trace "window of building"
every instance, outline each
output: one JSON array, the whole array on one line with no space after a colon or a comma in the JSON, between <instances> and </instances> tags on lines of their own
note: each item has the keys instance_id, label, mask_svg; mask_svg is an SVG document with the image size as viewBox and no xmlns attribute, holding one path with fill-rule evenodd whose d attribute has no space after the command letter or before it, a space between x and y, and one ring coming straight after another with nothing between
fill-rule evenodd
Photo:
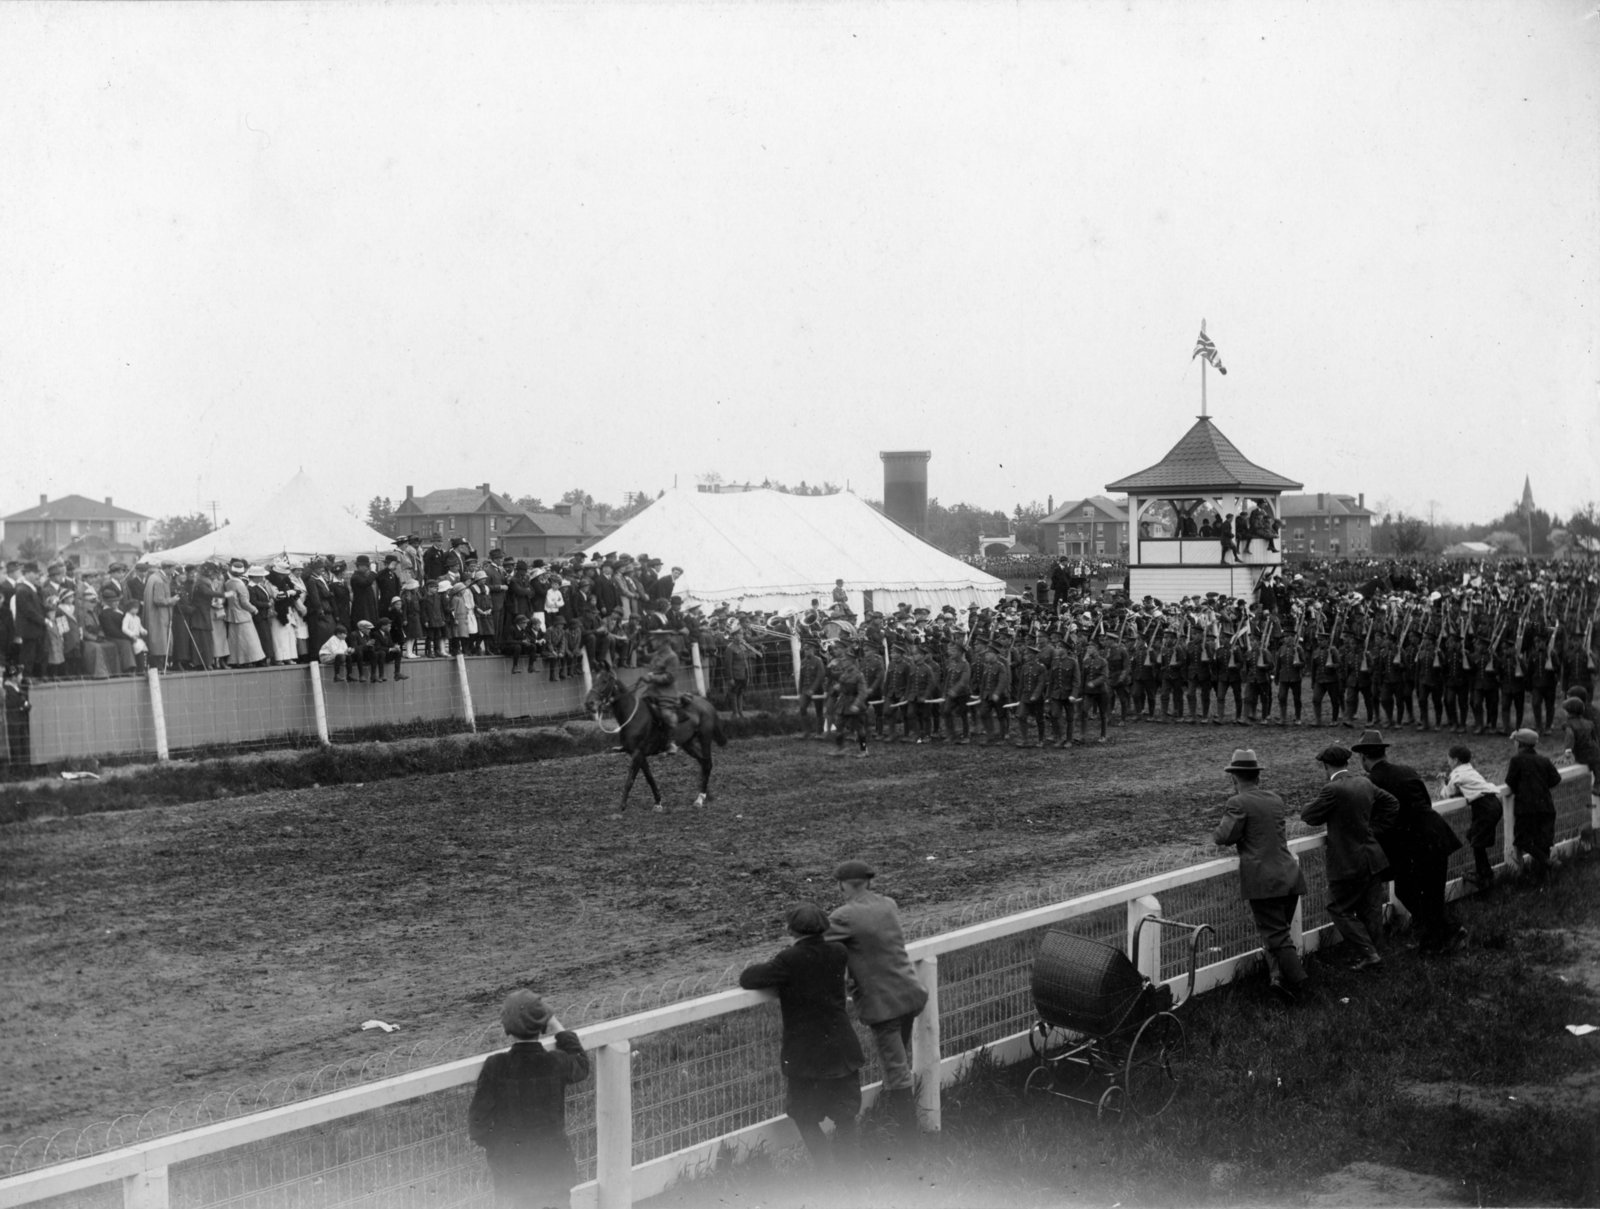
<instances>
[{"instance_id":1,"label":"window of building","mask_svg":"<svg viewBox=\"0 0 1600 1209\"><path fill-rule=\"evenodd\" d=\"M489 532L497 532L498 518L494 517L489 517Z\"/></svg>"},{"instance_id":2,"label":"window of building","mask_svg":"<svg viewBox=\"0 0 1600 1209\"><path fill-rule=\"evenodd\" d=\"M1092 519L1094 515L1094 511L1092 506L1085 506L1082 511L1082 516L1086 519Z\"/></svg>"},{"instance_id":3,"label":"window of building","mask_svg":"<svg viewBox=\"0 0 1600 1209\"><path fill-rule=\"evenodd\" d=\"M456 527L455 517L450 517L448 523L448 527L450 531L454 531Z\"/></svg>"},{"instance_id":4,"label":"window of building","mask_svg":"<svg viewBox=\"0 0 1600 1209\"><path fill-rule=\"evenodd\" d=\"M1102 541L1096 541L1096 554L1103 556L1105 553L1105 543Z\"/></svg>"}]
</instances>

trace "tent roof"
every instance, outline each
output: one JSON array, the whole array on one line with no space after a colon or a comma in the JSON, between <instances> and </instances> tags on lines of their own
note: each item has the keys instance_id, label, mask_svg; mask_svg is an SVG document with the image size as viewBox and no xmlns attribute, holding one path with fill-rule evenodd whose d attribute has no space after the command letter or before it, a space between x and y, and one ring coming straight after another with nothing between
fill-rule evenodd
<instances>
[{"instance_id":1,"label":"tent roof","mask_svg":"<svg viewBox=\"0 0 1600 1209\"><path fill-rule=\"evenodd\" d=\"M837 578L853 595L864 590L895 592L898 599L956 594L993 603L1004 590L1004 581L931 546L850 493L806 497L768 490L721 494L674 488L611 534L590 543L586 549L645 554L686 569L680 588L684 597L707 601L744 600L752 607L782 607L772 602L784 597L820 597L825 604Z\"/></svg>"},{"instance_id":2,"label":"tent roof","mask_svg":"<svg viewBox=\"0 0 1600 1209\"><path fill-rule=\"evenodd\" d=\"M352 516L345 506L328 496L302 470L243 522L227 524L193 541L160 554L183 564L215 558L241 558L257 561L280 554L351 556L389 550L394 540Z\"/></svg>"},{"instance_id":3,"label":"tent roof","mask_svg":"<svg viewBox=\"0 0 1600 1209\"><path fill-rule=\"evenodd\" d=\"M1304 485L1253 464L1219 431L1208 416L1202 416L1157 465L1106 485L1106 490L1125 492L1158 490L1169 488L1239 488L1269 491L1299 491Z\"/></svg>"}]
</instances>

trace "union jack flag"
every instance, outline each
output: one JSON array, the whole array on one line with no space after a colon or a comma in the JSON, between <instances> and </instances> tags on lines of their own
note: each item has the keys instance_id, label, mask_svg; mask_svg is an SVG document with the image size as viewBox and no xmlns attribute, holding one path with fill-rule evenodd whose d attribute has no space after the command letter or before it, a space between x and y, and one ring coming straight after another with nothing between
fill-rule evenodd
<instances>
[{"instance_id":1,"label":"union jack flag","mask_svg":"<svg viewBox=\"0 0 1600 1209\"><path fill-rule=\"evenodd\" d=\"M1202 357L1218 370L1220 374L1226 375L1227 371L1220 359L1216 347L1202 329L1198 337L1196 345L1191 358Z\"/></svg>"}]
</instances>

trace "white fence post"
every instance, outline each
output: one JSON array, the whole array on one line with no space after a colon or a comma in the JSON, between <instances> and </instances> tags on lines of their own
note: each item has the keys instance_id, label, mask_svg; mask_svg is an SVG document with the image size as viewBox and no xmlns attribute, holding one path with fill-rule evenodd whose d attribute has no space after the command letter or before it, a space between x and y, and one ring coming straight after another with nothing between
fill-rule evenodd
<instances>
[{"instance_id":1,"label":"white fence post","mask_svg":"<svg viewBox=\"0 0 1600 1209\"><path fill-rule=\"evenodd\" d=\"M150 1169L135 1175L124 1177L122 1184L124 1209L169 1209L169 1193L168 1168L163 1166Z\"/></svg>"},{"instance_id":2,"label":"white fence post","mask_svg":"<svg viewBox=\"0 0 1600 1209\"><path fill-rule=\"evenodd\" d=\"M941 1129L941 1036L939 994L938 961L937 956L929 956L915 961L917 974L928 995L927 1003L915 1020L913 1034L913 1073L917 1089L917 1106L921 1128L935 1133Z\"/></svg>"},{"instance_id":3,"label":"white fence post","mask_svg":"<svg viewBox=\"0 0 1600 1209\"><path fill-rule=\"evenodd\" d=\"M586 649L580 649L580 663L585 694L586 698L593 689L593 675Z\"/></svg>"},{"instance_id":4,"label":"white fence post","mask_svg":"<svg viewBox=\"0 0 1600 1209\"><path fill-rule=\"evenodd\" d=\"M164 714L164 702L159 673L154 666L149 666L147 673L157 759L164 762L170 759L166 722Z\"/></svg>"},{"instance_id":5,"label":"white fence post","mask_svg":"<svg viewBox=\"0 0 1600 1209\"><path fill-rule=\"evenodd\" d=\"M313 659L308 665L310 675L315 724L319 743L324 746L331 745L324 688L321 677L321 664L319 659Z\"/></svg>"},{"instance_id":6,"label":"white fence post","mask_svg":"<svg viewBox=\"0 0 1600 1209\"><path fill-rule=\"evenodd\" d=\"M800 693L801 669L801 644L799 634L792 631L789 636L791 657L792 661L793 677L796 693ZM803 714L807 703L802 700L801 709Z\"/></svg>"},{"instance_id":7,"label":"white fence post","mask_svg":"<svg viewBox=\"0 0 1600 1209\"><path fill-rule=\"evenodd\" d=\"M691 644L691 657L697 691L702 696L708 696L707 681L702 659L700 644L696 641Z\"/></svg>"},{"instance_id":8,"label":"white fence post","mask_svg":"<svg viewBox=\"0 0 1600 1209\"><path fill-rule=\"evenodd\" d=\"M627 1209L632 1203L632 1155L631 1044L625 1040L600 1046L596 1052L596 1172L598 1209Z\"/></svg>"},{"instance_id":9,"label":"white fence post","mask_svg":"<svg viewBox=\"0 0 1600 1209\"><path fill-rule=\"evenodd\" d=\"M475 734L477 728L464 651L457 650L456 660L459 684L463 703L463 717L469 730Z\"/></svg>"},{"instance_id":10,"label":"white fence post","mask_svg":"<svg viewBox=\"0 0 1600 1209\"><path fill-rule=\"evenodd\" d=\"M1140 973L1153 981L1160 982L1160 929L1156 926L1147 926L1138 932L1138 951L1134 952L1134 933L1141 919L1148 915L1160 915L1160 902L1155 896L1143 896L1129 901L1127 920L1127 946L1129 956Z\"/></svg>"}]
</instances>

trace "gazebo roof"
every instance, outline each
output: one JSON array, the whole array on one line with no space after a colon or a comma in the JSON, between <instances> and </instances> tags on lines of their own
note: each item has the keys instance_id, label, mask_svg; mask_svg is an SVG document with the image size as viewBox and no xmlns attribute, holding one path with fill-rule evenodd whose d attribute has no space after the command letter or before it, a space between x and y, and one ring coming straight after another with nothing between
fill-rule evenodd
<instances>
[{"instance_id":1,"label":"gazebo roof","mask_svg":"<svg viewBox=\"0 0 1600 1209\"><path fill-rule=\"evenodd\" d=\"M1174 489L1233 488L1267 491L1299 491L1304 485L1251 463L1216 427L1209 416L1201 416L1177 444L1155 465L1106 485L1106 491L1139 492Z\"/></svg>"}]
</instances>

